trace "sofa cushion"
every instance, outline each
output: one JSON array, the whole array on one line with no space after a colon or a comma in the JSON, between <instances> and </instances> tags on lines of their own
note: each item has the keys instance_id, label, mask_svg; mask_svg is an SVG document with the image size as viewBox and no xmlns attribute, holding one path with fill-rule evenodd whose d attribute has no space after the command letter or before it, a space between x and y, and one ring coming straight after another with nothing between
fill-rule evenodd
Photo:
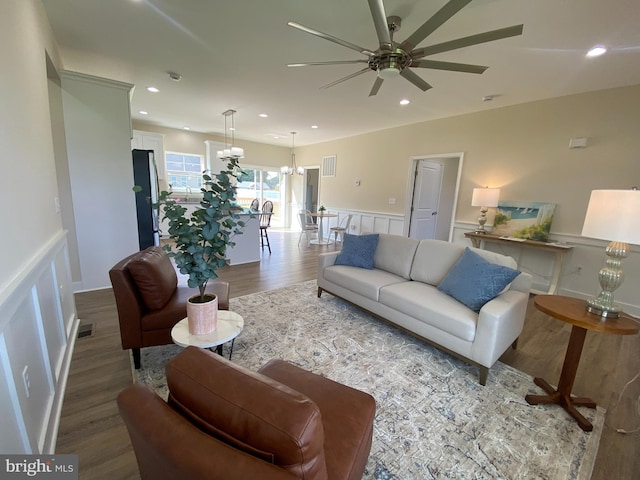
<instances>
[{"instance_id":1,"label":"sofa cushion","mask_svg":"<svg viewBox=\"0 0 640 480\"><path fill-rule=\"evenodd\" d=\"M436 287L420 282L411 281L384 287L380 292L380 303L395 310L464 340L470 342L474 340L476 331L478 314L474 312L453 298L440 291Z\"/></svg>"},{"instance_id":2,"label":"sofa cushion","mask_svg":"<svg viewBox=\"0 0 640 480\"><path fill-rule=\"evenodd\" d=\"M369 269L372 269L374 265L374 256L378 242L379 234L355 235L345 233L342 248L335 261L335 265L345 265Z\"/></svg>"},{"instance_id":3,"label":"sofa cushion","mask_svg":"<svg viewBox=\"0 0 640 480\"><path fill-rule=\"evenodd\" d=\"M324 269L323 274L324 278L328 281L336 284L374 301L378 301L380 289L388 285L406 282L404 278L386 271L377 269L367 270L355 267L340 265L334 265Z\"/></svg>"},{"instance_id":4,"label":"sofa cushion","mask_svg":"<svg viewBox=\"0 0 640 480\"><path fill-rule=\"evenodd\" d=\"M374 268L386 271L400 276L409 280L413 259L420 241L415 239L396 235L384 234L380 234L374 258Z\"/></svg>"},{"instance_id":5,"label":"sofa cushion","mask_svg":"<svg viewBox=\"0 0 640 480\"><path fill-rule=\"evenodd\" d=\"M177 285L177 276L172 264L168 256L160 247L149 247L136 256L129 262L127 267L134 281L144 303L149 310L157 310L163 308L167 303L176 289Z\"/></svg>"},{"instance_id":6,"label":"sofa cushion","mask_svg":"<svg viewBox=\"0 0 640 480\"><path fill-rule=\"evenodd\" d=\"M320 410L316 404L306 396L275 380L237 365L212 352L189 346L169 362L166 368L167 384L170 392L169 403L200 428L208 433L249 453L243 445L260 452L260 458L272 453L275 464L293 473L299 478L327 478L324 450L324 434Z\"/></svg>"},{"instance_id":7,"label":"sofa cushion","mask_svg":"<svg viewBox=\"0 0 640 480\"><path fill-rule=\"evenodd\" d=\"M491 263L476 253L466 248L463 255L438 286L438 289L453 297L474 311L479 312L483 305L495 297L518 276L520 272L508 267Z\"/></svg>"},{"instance_id":8,"label":"sofa cushion","mask_svg":"<svg viewBox=\"0 0 640 480\"><path fill-rule=\"evenodd\" d=\"M464 246L457 244L439 240L426 239L419 242L411 270L410 278L415 281L426 283L430 285L437 286L447 274L451 268L460 258L464 251Z\"/></svg>"}]
</instances>

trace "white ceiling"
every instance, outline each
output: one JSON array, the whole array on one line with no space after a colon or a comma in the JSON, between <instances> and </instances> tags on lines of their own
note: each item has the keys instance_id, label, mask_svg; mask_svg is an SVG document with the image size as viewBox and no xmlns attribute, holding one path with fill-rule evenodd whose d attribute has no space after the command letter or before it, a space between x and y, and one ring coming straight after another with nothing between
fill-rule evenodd
<instances>
[{"instance_id":1,"label":"white ceiling","mask_svg":"<svg viewBox=\"0 0 640 480\"><path fill-rule=\"evenodd\" d=\"M223 110L235 109L236 138L278 145L291 145L290 131L297 131L296 145L310 144L411 123L599 89L640 84L640 3L636 0L474 0L418 46L425 46L495 29L524 23L524 35L435 55L431 59L490 66L483 75L421 69L414 70L434 87L424 93L401 77L386 81L376 97L367 97L376 76L372 71L325 90L320 87L363 68L363 64L288 68L286 63L366 58L356 52L287 26L291 20L370 49L377 49L377 39L367 0L43 0L66 69L136 84L132 99L132 118L163 126L209 133L224 132ZM394 38L401 42L445 4L447 0L384 0L387 15L401 16L404 24ZM606 45L610 51L600 58L585 58L585 52L596 43ZM168 79L167 71L179 72L183 78L179 83ZM161 90L155 94L145 91L149 84ZM482 96L497 95L492 102L482 102ZM399 106L402 97L411 100L410 106ZM137 113L141 110L149 111L147 117ZM257 116L267 112L266 120Z\"/></svg>"}]
</instances>

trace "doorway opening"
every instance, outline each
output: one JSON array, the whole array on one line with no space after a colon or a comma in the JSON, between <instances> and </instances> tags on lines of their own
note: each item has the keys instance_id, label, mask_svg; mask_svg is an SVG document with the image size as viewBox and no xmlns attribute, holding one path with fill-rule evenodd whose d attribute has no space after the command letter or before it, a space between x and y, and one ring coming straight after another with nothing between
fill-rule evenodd
<instances>
[{"instance_id":1,"label":"doorway opening","mask_svg":"<svg viewBox=\"0 0 640 480\"><path fill-rule=\"evenodd\" d=\"M304 204L303 208L308 211L313 213L317 212L319 197L319 167L309 167L305 168L304 183ZM316 220L314 217L314 223Z\"/></svg>"},{"instance_id":2,"label":"doorway opening","mask_svg":"<svg viewBox=\"0 0 640 480\"><path fill-rule=\"evenodd\" d=\"M271 170L266 167L249 167L243 166L241 175L240 173L236 187L236 198L239 205L245 208L249 208L254 199L258 199L258 207L261 211L265 201L270 200L273 204L273 214L271 217L271 226L276 227L283 227L285 223L284 207L285 203L282 176L278 170Z\"/></svg>"},{"instance_id":3,"label":"doorway opening","mask_svg":"<svg viewBox=\"0 0 640 480\"><path fill-rule=\"evenodd\" d=\"M463 153L453 153L451 154L422 156L414 157L411 164L408 193L405 229L405 235L418 239L435 239L447 241L451 241L463 160Z\"/></svg>"}]
</instances>

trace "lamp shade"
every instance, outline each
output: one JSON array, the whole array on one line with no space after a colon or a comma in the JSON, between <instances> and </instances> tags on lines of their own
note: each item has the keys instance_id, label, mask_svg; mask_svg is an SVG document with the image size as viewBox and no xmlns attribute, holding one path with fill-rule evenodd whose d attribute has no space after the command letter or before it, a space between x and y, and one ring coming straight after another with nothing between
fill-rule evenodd
<instances>
[{"instance_id":1,"label":"lamp shade","mask_svg":"<svg viewBox=\"0 0 640 480\"><path fill-rule=\"evenodd\" d=\"M472 206L487 207L494 207L498 206L498 204L500 193L500 189L494 188L474 188L472 196Z\"/></svg>"},{"instance_id":2,"label":"lamp shade","mask_svg":"<svg viewBox=\"0 0 640 480\"><path fill-rule=\"evenodd\" d=\"M582 236L611 241L640 245L640 190L592 190L582 230Z\"/></svg>"}]
</instances>

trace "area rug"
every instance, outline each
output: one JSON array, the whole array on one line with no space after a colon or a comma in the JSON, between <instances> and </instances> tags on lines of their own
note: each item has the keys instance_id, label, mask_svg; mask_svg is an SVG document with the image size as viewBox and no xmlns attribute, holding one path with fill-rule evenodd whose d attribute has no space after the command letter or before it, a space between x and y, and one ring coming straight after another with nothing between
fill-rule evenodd
<instances>
[{"instance_id":1,"label":"area rug","mask_svg":"<svg viewBox=\"0 0 640 480\"><path fill-rule=\"evenodd\" d=\"M254 371L272 358L282 358L311 371L369 393L376 399L377 410L372 448L364 479L586 479L590 478L603 426L604 409L579 409L594 426L593 432L584 433L564 410L555 406L529 406L523 398L529 393L541 393L530 376L499 362L490 371L486 387L479 384L477 369L326 293L318 300L315 280L288 287L231 299L231 309L244 316L245 328L235 342L232 360ZM167 393L163 366L182 349L176 345L142 349L142 368L134 373L135 380L146 383L166 399Z\"/></svg>"}]
</instances>

